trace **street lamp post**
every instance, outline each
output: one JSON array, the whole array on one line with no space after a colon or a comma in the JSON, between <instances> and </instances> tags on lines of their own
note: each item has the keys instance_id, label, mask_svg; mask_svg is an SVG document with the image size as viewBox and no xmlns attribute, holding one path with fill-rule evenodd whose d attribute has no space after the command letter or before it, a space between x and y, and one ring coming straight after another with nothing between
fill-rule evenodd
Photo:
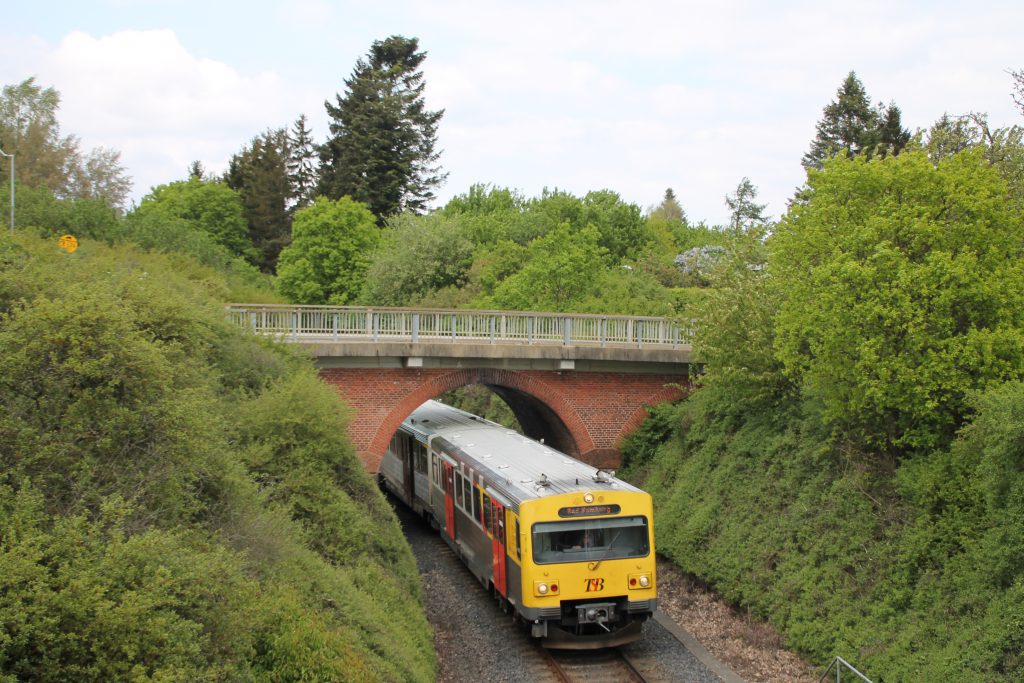
<instances>
[{"instance_id":1,"label":"street lamp post","mask_svg":"<svg viewBox=\"0 0 1024 683\"><path fill-rule=\"evenodd\" d=\"M15 209L15 154L7 154L0 148L0 155L10 158L10 231L13 236L14 231Z\"/></svg>"}]
</instances>

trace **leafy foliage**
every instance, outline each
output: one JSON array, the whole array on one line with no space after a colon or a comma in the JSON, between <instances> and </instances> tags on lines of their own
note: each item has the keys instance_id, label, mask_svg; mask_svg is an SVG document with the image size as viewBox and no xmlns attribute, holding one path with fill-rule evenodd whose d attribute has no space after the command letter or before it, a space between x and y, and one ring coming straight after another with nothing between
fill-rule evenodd
<instances>
[{"instance_id":1,"label":"leafy foliage","mask_svg":"<svg viewBox=\"0 0 1024 683\"><path fill-rule=\"evenodd\" d=\"M777 319L779 357L791 377L802 383L805 393L822 401L825 418L857 440L884 449L931 448L947 444L965 417L969 392L1018 376L1024 366L1024 337L1021 333L1024 287L1021 257L1024 247L1022 216L1009 210L1006 185L977 153L961 153L934 166L920 153L874 161L837 159L810 177L810 201L795 207L777 227L772 240L772 272L782 304Z\"/></svg>"},{"instance_id":2,"label":"leafy foliage","mask_svg":"<svg viewBox=\"0 0 1024 683\"><path fill-rule=\"evenodd\" d=\"M699 305L695 350L705 363L699 389L678 407L664 407L624 445L628 475L642 479L655 498L659 551L716 587L728 600L783 629L789 644L819 663L840 654L876 680L1018 681L1024 674L1024 620L1024 387L1021 376L1021 214L1012 181L1013 138L1004 136L1000 152L966 134L967 144L941 142L942 154L916 152L880 159L837 157L809 176L809 189L763 244L751 234L733 235Z\"/></svg>"},{"instance_id":3,"label":"leafy foliage","mask_svg":"<svg viewBox=\"0 0 1024 683\"><path fill-rule=\"evenodd\" d=\"M0 149L17 157L16 172L18 183L33 189L45 188L61 199L97 199L111 208L122 209L132 184L120 163L120 153L114 150L100 148L86 152L81 150L76 136L62 136L57 118L60 101L60 94L53 87L41 88L32 77L14 86L4 86L0 98ZM10 183L10 169L6 162L0 165L0 184Z\"/></svg>"},{"instance_id":4,"label":"leafy foliage","mask_svg":"<svg viewBox=\"0 0 1024 683\"><path fill-rule=\"evenodd\" d=\"M432 642L420 603L415 566L385 501L364 472L345 439L345 410L304 361L281 346L246 335L224 321L222 303L208 297L212 272L183 260L121 248L110 250L87 239L72 256L34 239L0 240L0 621L0 681L123 680L434 680Z\"/></svg>"},{"instance_id":5,"label":"leafy foliage","mask_svg":"<svg viewBox=\"0 0 1024 683\"><path fill-rule=\"evenodd\" d=\"M365 206L346 197L336 201L319 196L312 205L298 211L294 217L292 243L281 252L278 270L277 286L280 292L291 301L301 304L346 304L355 300L362 287L371 254L381 240L380 231L376 228L373 216Z\"/></svg>"},{"instance_id":6,"label":"leafy foliage","mask_svg":"<svg viewBox=\"0 0 1024 683\"><path fill-rule=\"evenodd\" d=\"M168 223L177 219L185 222L194 229L207 234L231 253L244 258L251 263L259 263L259 254L250 240L242 202L238 194L224 183L204 180L192 176L188 181L178 181L155 187L129 216L135 220Z\"/></svg>"},{"instance_id":7,"label":"leafy foliage","mask_svg":"<svg viewBox=\"0 0 1024 683\"><path fill-rule=\"evenodd\" d=\"M417 305L433 293L448 288L459 289L467 284L473 259L474 245L468 237L467 219L460 215L448 215L437 213L419 217L407 213L392 218L383 232L384 241L375 254L367 271L360 300L370 305L395 306Z\"/></svg>"}]
</instances>

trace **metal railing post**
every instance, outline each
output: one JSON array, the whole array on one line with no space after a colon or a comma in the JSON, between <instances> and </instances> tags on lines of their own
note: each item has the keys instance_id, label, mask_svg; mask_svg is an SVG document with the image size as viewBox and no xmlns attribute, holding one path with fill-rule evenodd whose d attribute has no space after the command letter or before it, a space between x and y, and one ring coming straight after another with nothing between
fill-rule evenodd
<instances>
[{"instance_id":1,"label":"metal railing post","mask_svg":"<svg viewBox=\"0 0 1024 683\"><path fill-rule=\"evenodd\" d=\"M412 313L412 343L418 343L419 323L419 313Z\"/></svg>"},{"instance_id":2,"label":"metal railing post","mask_svg":"<svg viewBox=\"0 0 1024 683\"><path fill-rule=\"evenodd\" d=\"M336 342L338 338L339 328L339 315L336 311L332 316L332 325L333 338Z\"/></svg>"},{"instance_id":3,"label":"metal railing post","mask_svg":"<svg viewBox=\"0 0 1024 683\"><path fill-rule=\"evenodd\" d=\"M529 316L527 319L528 341L528 345L533 343L533 324L534 320L533 316Z\"/></svg>"},{"instance_id":4,"label":"metal railing post","mask_svg":"<svg viewBox=\"0 0 1024 683\"><path fill-rule=\"evenodd\" d=\"M489 316L489 325L490 339L491 345L495 343L496 324L496 320L494 315Z\"/></svg>"},{"instance_id":5,"label":"metal railing post","mask_svg":"<svg viewBox=\"0 0 1024 683\"><path fill-rule=\"evenodd\" d=\"M379 317L379 313L375 311L372 314L372 337L374 341L378 341L379 331L379 326L380 322Z\"/></svg>"},{"instance_id":6,"label":"metal railing post","mask_svg":"<svg viewBox=\"0 0 1024 683\"><path fill-rule=\"evenodd\" d=\"M566 316L563 318L564 336L564 345L568 346L571 345L571 326L572 322L570 316Z\"/></svg>"}]
</instances>

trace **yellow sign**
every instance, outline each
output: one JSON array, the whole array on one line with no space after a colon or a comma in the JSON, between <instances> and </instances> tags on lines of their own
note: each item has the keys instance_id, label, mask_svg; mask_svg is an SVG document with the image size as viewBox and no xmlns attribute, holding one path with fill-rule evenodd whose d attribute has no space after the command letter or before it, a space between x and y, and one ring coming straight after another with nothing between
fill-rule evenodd
<instances>
[{"instance_id":1,"label":"yellow sign","mask_svg":"<svg viewBox=\"0 0 1024 683\"><path fill-rule=\"evenodd\" d=\"M58 245L61 249L65 249L68 253L72 253L77 250L78 246L77 239L72 235L64 235L59 238Z\"/></svg>"}]
</instances>

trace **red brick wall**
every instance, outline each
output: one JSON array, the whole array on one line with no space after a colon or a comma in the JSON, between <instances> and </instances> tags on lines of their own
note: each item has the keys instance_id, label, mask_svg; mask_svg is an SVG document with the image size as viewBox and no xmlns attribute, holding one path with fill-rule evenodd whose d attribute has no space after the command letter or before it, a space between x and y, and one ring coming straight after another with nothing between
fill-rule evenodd
<instances>
[{"instance_id":1,"label":"red brick wall","mask_svg":"<svg viewBox=\"0 0 1024 683\"><path fill-rule=\"evenodd\" d=\"M485 384L503 386L528 394L548 406L566 426L577 446L582 459L595 465L616 467L620 459L618 448L623 438L640 425L646 415L644 406L680 397L689 379L683 375L652 375L563 371L480 369L331 368L320 370L321 378L334 387L355 411L349 431L358 453L369 471L376 471L390 439L403 420L422 403L452 389L472 384Z\"/></svg>"}]
</instances>

